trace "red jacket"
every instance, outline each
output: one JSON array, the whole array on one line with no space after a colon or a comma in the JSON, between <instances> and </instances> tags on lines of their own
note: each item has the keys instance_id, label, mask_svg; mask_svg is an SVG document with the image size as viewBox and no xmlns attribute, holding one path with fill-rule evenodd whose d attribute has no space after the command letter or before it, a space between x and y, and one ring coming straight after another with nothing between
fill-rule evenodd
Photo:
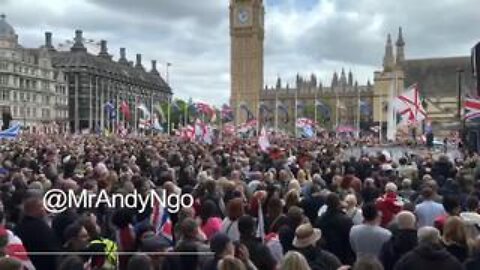
<instances>
[{"instance_id":1,"label":"red jacket","mask_svg":"<svg viewBox=\"0 0 480 270\"><path fill-rule=\"evenodd\" d=\"M384 227L388 226L391 221L392 221L396 214L400 212L403 208L401 203L398 199L396 193L392 192L389 192L377 200L376 205L377 209L381 212L382 216L381 222L381 226Z\"/></svg>"}]
</instances>

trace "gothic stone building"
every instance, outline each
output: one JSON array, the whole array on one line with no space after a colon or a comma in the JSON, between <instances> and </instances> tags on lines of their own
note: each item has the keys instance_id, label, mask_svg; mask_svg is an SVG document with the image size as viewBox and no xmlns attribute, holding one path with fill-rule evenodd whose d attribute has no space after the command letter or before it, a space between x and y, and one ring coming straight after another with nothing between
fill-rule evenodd
<instances>
[{"instance_id":1,"label":"gothic stone building","mask_svg":"<svg viewBox=\"0 0 480 270\"><path fill-rule=\"evenodd\" d=\"M384 127L386 126L386 111L388 107L389 91L393 85L399 95L405 89L416 83L418 87L420 94L424 100L424 106L426 110L433 127L433 130L436 135L447 135L449 128L458 130L458 86L459 70L464 71L460 73L462 93L469 94L474 89L474 82L471 70L470 56L465 56L422 59L405 59L405 43L401 27L395 44L396 51L395 56L390 34L388 34L383 61L383 69L374 73L374 121L378 122L382 122Z\"/></svg>"},{"instance_id":2,"label":"gothic stone building","mask_svg":"<svg viewBox=\"0 0 480 270\"><path fill-rule=\"evenodd\" d=\"M112 60L112 56L108 53L106 40L102 40L100 53L96 55L90 54L85 46L82 31L77 29L73 45L69 51L57 51L52 44L52 36L50 32L45 33L45 46L52 59L53 67L65 73L69 104L69 122L71 131L76 132L87 130L93 131L106 127L113 127L115 122L120 122L126 126L136 128L135 117L135 103L143 103L150 109L155 104L169 100L172 95L171 89L160 75L156 68L156 61L152 61L152 68L147 72L141 61L141 55L137 53L135 65L127 60L125 48L120 48L120 58L116 61ZM105 109L105 103L110 102L118 108L123 100L129 104L132 117L128 121L119 112L114 119L109 118Z\"/></svg>"},{"instance_id":3,"label":"gothic stone building","mask_svg":"<svg viewBox=\"0 0 480 270\"><path fill-rule=\"evenodd\" d=\"M52 66L52 59L48 52L45 48L33 49L23 47L19 44L17 36L12 26L7 23L5 15L1 15L0 20L0 106L9 108L14 121L19 123L32 131L40 131L47 132L60 128L60 130L65 129L68 117L68 104L64 74Z\"/></svg>"},{"instance_id":4,"label":"gothic stone building","mask_svg":"<svg viewBox=\"0 0 480 270\"><path fill-rule=\"evenodd\" d=\"M294 116L295 114L295 99L297 99L298 108L297 113L298 118L303 117L307 117L313 120L315 117L314 112L315 100L319 101L328 108L329 114L317 108L317 120L322 127L329 129L334 129L338 126L348 126L355 127L360 126L363 130L369 127L372 120L369 114L362 114L360 108L360 101L367 107L371 107L373 99L373 87L368 81L366 85L359 85L354 79L351 70L347 76L343 68L339 77L334 71L330 86L325 86L318 82L316 77L313 73L309 78L304 78L297 74L296 86L283 85L279 77L275 86L266 86L261 95L261 104L264 104L273 115L275 111L275 103L284 105L288 110L288 114L279 111L279 118L278 123L279 127L283 129L292 130L295 124ZM273 121L267 121L269 126ZM263 114L260 119L264 118Z\"/></svg>"}]
</instances>

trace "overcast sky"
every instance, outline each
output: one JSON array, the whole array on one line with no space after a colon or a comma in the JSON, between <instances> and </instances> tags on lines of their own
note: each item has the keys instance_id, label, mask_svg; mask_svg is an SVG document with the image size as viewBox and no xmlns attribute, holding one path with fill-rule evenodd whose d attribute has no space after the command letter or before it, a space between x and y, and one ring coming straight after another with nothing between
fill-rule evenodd
<instances>
[{"instance_id":1,"label":"overcast sky","mask_svg":"<svg viewBox=\"0 0 480 270\"><path fill-rule=\"evenodd\" d=\"M381 66L387 32L392 34L395 42L399 26L403 26L407 58L420 58L468 55L471 47L480 39L480 0L266 0L265 79L266 84L273 85L278 75L292 86L297 72L306 76L314 72L322 82L330 83L332 73L341 69L352 70L356 79L361 84L373 79L373 72ZM228 20L228 0L25 0L0 0L0 12L7 14L7 19L17 31L21 44L27 47L38 47L43 43L45 31L52 31L55 46L74 37L74 29L83 29L85 38L97 40L107 39L109 50L117 60L119 47L126 47L128 60L134 60L136 53L143 53L143 65L150 69L150 59L158 59L160 72L165 75L165 62L171 62L170 81L176 96L184 98L192 97L196 100L204 100L218 105L228 101L230 88L229 63L230 42Z\"/></svg>"}]
</instances>

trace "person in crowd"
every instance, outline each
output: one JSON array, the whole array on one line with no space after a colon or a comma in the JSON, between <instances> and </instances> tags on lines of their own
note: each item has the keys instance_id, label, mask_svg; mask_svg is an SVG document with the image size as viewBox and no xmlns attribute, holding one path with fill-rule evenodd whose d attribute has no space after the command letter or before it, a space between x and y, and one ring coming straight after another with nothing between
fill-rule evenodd
<instances>
[{"instance_id":1,"label":"person in crowd","mask_svg":"<svg viewBox=\"0 0 480 270\"><path fill-rule=\"evenodd\" d=\"M0 269L5 270L23 270L22 266L23 267L21 262L13 258L7 257L2 257L4 258L0 258Z\"/></svg>"},{"instance_id":2,"label":"person in crowd","mask_svg":"<svg viewBox=\"0 0 480 270\"><path fill-rule=\"evenodd\" d=\"M240 238L240 234L238 228L238 220L244 213L244 203L242 198L237 198L230 200L227 204L227 215L222 222L222 226L220 231L226 234L234 241L238 241Z\"/></svg>"},{"instance_id":3,"label":"person in crowd","mask_svg":"<svg viewBox=\"0 0 480 270\"><path fill-rule=\"evenodd\" d=\"M22 220L15 229L16 234L19 236L28 252L57 252L61 251L60 244L52 228L45 222L46 212L44 208L42 194L33 191L24 201L23 206L24 216ZM33 255L29 257L37 270L47 270L56 269L57 256L53 255L37 256L39 255Z\"/></svg>"},{"instance_id":4,"label":"person in crowd","mask_svg":"<svg viewBox=\"0 0 480 270\"><path fill-rule=\"evenodd\" d=\"M467 197L465 205L465 211L461 212L460 215L461 218L464 223L467 233L467 237L471 239L475 239L480 233L480 214L478 213L479 209L479 201L477 196L472 195Z\"/></svg>"},{"instance_id":5,"label":"person in crowd","mask_svg":"<svg viewBox=\"0 0 480 270\"><path fill-rule=\"evenodd\" d=\"M396 263L401 257L409 251L413 249L417 246L417 240L416 219L413 213L406 211L402 211L396 215L395 220L396 226L397 224L397 229L393 231L392 236L382 247L379 258L385 270L393 270Z\"/></svg>"},{"instance_id":6,"label":"person in crowd","mask_svg":"<svg viewBox=\"0 0 480 270\"><path fill-rule=\"evenodd\" d=\"M279 229L279 239L282 246L283 251L286 253L289 251L294 249L292 243L295 236L295 231L301 224L305 222L306 217L304 216L304 212L302 208L294 206L288 210L287 217L288 220L286 224Z\"/></svg>"},{"instance_id":7,"label":"person in crowd","mask_svg":"<svg viewBox=\"0 0 480 270\"><path fill-rule=\"evenodd\" d=\"M465 270L469 270L480 269L480 236L477 236L474 240L473 244L472 245L472 251L471 255L466 261L464 264Z\"/></svg>"},{"instance_id":8,"label":"person in crowd","mask_svg":"<svg viewBox=\"0 0 480 270\"><path fill-rule=\"evenodd\" d=\"M218 263L218 269L221 270L245 270L247 269L244 264L241 260L231 256L228 256L224 258Z\"/></svg>"},{"instance_id":9,"label":"person in crowd","mask_svg":"<svg viewBox=\"0 0 480 270\"><path fill-rule=\"evenodd\" d=\"M330 270L338 269L341 265L340 260L333 254L327 251L323 250L320 246L318 242L322 238L322 233L320 229L313 227L310 223L306 223L301 225L297 228L295 233L295 237L293 241L293 245L306 259L309 265L312 270L317 270L321 269Z\"/></svg>"},{"instance_id":10,"label":"person in crowd","mask_svg":"<svg viewBox=\"0 0 480 270\"><path fill-rule=\"evenodd\" d=\"M417 193L412 187L412 180L408 178L404 178L401 183L401 189L398 193L398 194L402 199L403 201L408 202L412 202L417 194Z\"/></svg>"},{"instance_id":11,"label":"person in crowd","mask_svg":"<svg viewBox=\"0 0 480 270\"><path fill-rule=\"evenodd\" d=\"M442 204L438 203L439 202L434 201L434 197L435 193L431 187L425 187L422 191L423 201L415 206L415 214L418 220L417 223L417 227L419 228L427 226L433 226L435 219L440 216L445 215L445 210Z\"/></svg>"},{"instance_id":12,"label":"person in crowd","mask_svg":"<svg viewBox=\"0 0 480 270\"><path fill-rule=\"evenodd\" d=\"M256 237L257 230L257 226L255 221L253 217L248 215L241 216L238 221L238 227L240 234L240 243L246 246L250 254L250 258L254 265L259 269L271 270L275 269L276 265L276 260L272 255L270 249L262 243L261 239Z\"/></svg>"},{"instance_id":13,"label":"person in crowd","mask_svg":"<svg viewBox=\"0 0 480 270\"><path fill-rule=\"evenodd\" d=\"M208 240L214 235L220 231L222 227L222 221L218 215L217 217L217 207L212 200L205 200L201 206L199 215L200 221L201 226L200 227L202 231L205 235Z\"/></svg>"},{"instance_id":14,"label":"person in crowd","mask_svg":"<svg viewBox=\"0 0 480 270\"><path fill-rule=\"evenodd\" d=\"M418 270L422 269L455 270L459 270L463 269L462 264L442 246L440 232L435 227L425 226L418 230L418 241L419 243L417 247L403 256L396 264L394 268L396 270Z\"/></svg>"},{"instance_id":15,"label":"person in crowd","mask_svg":"<svg viewBox=\"0 0 480 270\"><path fill-rule=\"evenodd\" d=\"M443 197L443 199L442 204L446 213L443 215L437 217L434 221L434 226L441 232L443 232L444 225L449 217L457 216L459 215L461 211L460 202L457 196L453 195L447 195Z\"/></svg>"},{"instance_id":16,"label":"person in crowd","mask_svg":"<svg viewBox=\"0 0 480 270\"><path fill-rule=\"evenodd\" d=\"M348 244L349 242L349 235L353 225L352 221L343 211L341 202L339 196L334 193L330 193L326 200L327 211L316 220L315 227L318 228L323 232L325 244L325 250L330 252L339 258L342 263L347 264L353 263L354 259L354 255Z\"/></svg>"},{"instance_id":17,"label":"person in crowd","mask_svg":"<svg viewBox=\"0 0 480 270\"><path fill-rule=\"evenodd\" d=\"M442 239L442 242L448 252L458 259L462 263L467 259L469 252L469 246L468 246L466 230L463 222L461 218L456 216L450 216L447 220L444 227Z\"/></svg>"},{"instance_id":18,"label":"person in crowd","mask_svg":"<svg viewBox=\"0 0 480 270\"><path fill-rule=\"evenodd\" d=\"M352 268L352 270L383 270L385 269L382 264L376 257L372 256L363 256L359 258L358 258Z\"/></svg>"},{"instance_id":19,"label":"person in crowd","mask_svg":"<svg viewBox=\"0 0 480 270\"><path fill-rule=\"evenodd\" d=\"M210 250L214 253L214 257L209 259L208 260L202 270L216 270L219 262L221 260L225 257L234 256L235 252L235 247L231 239L226 234L222 233L216 233L210 240Z\"/></svg>"},{"instance_id":20,"label":"person in crowd","mask_svg":"<svg viewBox=\"0 0 480 270\"><path fill-rule=\"evenodd\" d=\"M288 251L282 261L280 266L280 270L311 270L310 266L309 266L308 262L302 254L296 251Z\"/></svg>"},{"instance_id":21,"label":"person in crowd","mask_svg":"<svg viewBox=\"0 0 480 270\"><path fill-rule=\"evenodd\" d=\"M344 201L346 205L345 213L352 221L354 225L359 225L359 224L363 223L363 218L361 209L358 205L357 200L357 198L355 194L349 194L345 197Z\"/></svg>"},{"instance_id":22,"label":"person in crowd","mask_svg":"<svg viewBox=\"0 0 480 270\"><path fill-rule=\"evenodd\" d=\"M398 197L397 192L397 186L392 182L388 182L385 187L385 194L376 201L376 206L379 211L381 215L381 224L379 224L383 227L387 227L392 220L394 216L402 210L403 204Z\"/></svg>"},{"instance_id":23,"label":"person in crowd","mask_svg":"<svg viewBox=\"0 0 480 270\"><path fill-rule=\"evenodd\" d=\"M153 270L152 260L151 259L148 255L139 253L132 256L129 261L127 266L127 270L137 270L142 269L149 270Z\"/></svg>"},{"instance_id":24,"label":"person in crowd","mask_svg":"<svg viewBox=\"0 0 480 270\"><path fill-rule=\"evenodd\" d=\"M362 212L364 219L364 224L358 225L353 226L350 232L349 242L353 250L358 258L362 256L368 255L378 257L380 254L381 249L384 243L386 243L391 237L391 232L379 226L380 222L380 216L378 211L376 207L373 203L366 203L362 208Z\"/></svg>"}]
</instances>

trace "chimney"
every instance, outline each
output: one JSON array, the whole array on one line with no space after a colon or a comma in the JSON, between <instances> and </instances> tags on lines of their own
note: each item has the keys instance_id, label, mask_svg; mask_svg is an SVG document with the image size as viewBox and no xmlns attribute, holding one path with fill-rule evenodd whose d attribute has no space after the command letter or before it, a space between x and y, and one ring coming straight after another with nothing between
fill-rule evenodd
<instances>
[{"instance_id":1,"label":"chimney","mask_svg":"<svg viewBox=\"0 0 480 270\"><path fill-rule=\"evenodd\" d=\"M154 74L155 75L159 75L159 72L157 71L156 64L157 63L156 60L153 60L151 61L152 65L150 73Z\"/></svg>"},{"instance_id":2,"label":"chimney","mask_svg":"<svg viewBox=\"0 0 480 270\"><path fill-rule=\"evenodd\" d=\"M111 59L111 57L108 53L107 45L107 41L105 40L101 40L100 45L101 43L101 48L100 52L98 56L103 58L110 59Z\"/></svg>"},{"instance_id":3,"label":"chimney","mask_svg":"<svg viewBox=\"0 0 480 270\"><path fill-rule=\"evenodd\" d=\"M76 30L75 33L74 43L71 49L72 52L81 51L85 52L88 50L84 47L83 42L83 34L82 30Z\"/></svg>"},{"instance_id":4,"label":"chimney","mask_svg":"<svg viewBox=\"0 0 480 270\"><path fill-rule=\"evenodd\" d=\"M141 54L137 54L136 57L136 62L135 67L138 68L143 69L143 67L141 61L141 56L142 56Z\"/></svg>"},{"instance_id":5,"label":"chimney","mask_svg":"<svg viewBox=\"0 0 480 270\"><path fill-rule=\"evenodd\" d=\"M126 58L126 52L125 48L120 48L120 56L118 62L122 64L128 65L128 62Z\"/></svg>"},{"instance_id":6,"label":"chimney","mask_svg":"<svg viewBox=\"0 0 480 270\"><path fill-rule=\"evenodd\" d=\"M50 51L55 51L55 49L52 44L52 33L50 32L45 32L45 48L49 50Z\"/></svg>"}]
</instances>

